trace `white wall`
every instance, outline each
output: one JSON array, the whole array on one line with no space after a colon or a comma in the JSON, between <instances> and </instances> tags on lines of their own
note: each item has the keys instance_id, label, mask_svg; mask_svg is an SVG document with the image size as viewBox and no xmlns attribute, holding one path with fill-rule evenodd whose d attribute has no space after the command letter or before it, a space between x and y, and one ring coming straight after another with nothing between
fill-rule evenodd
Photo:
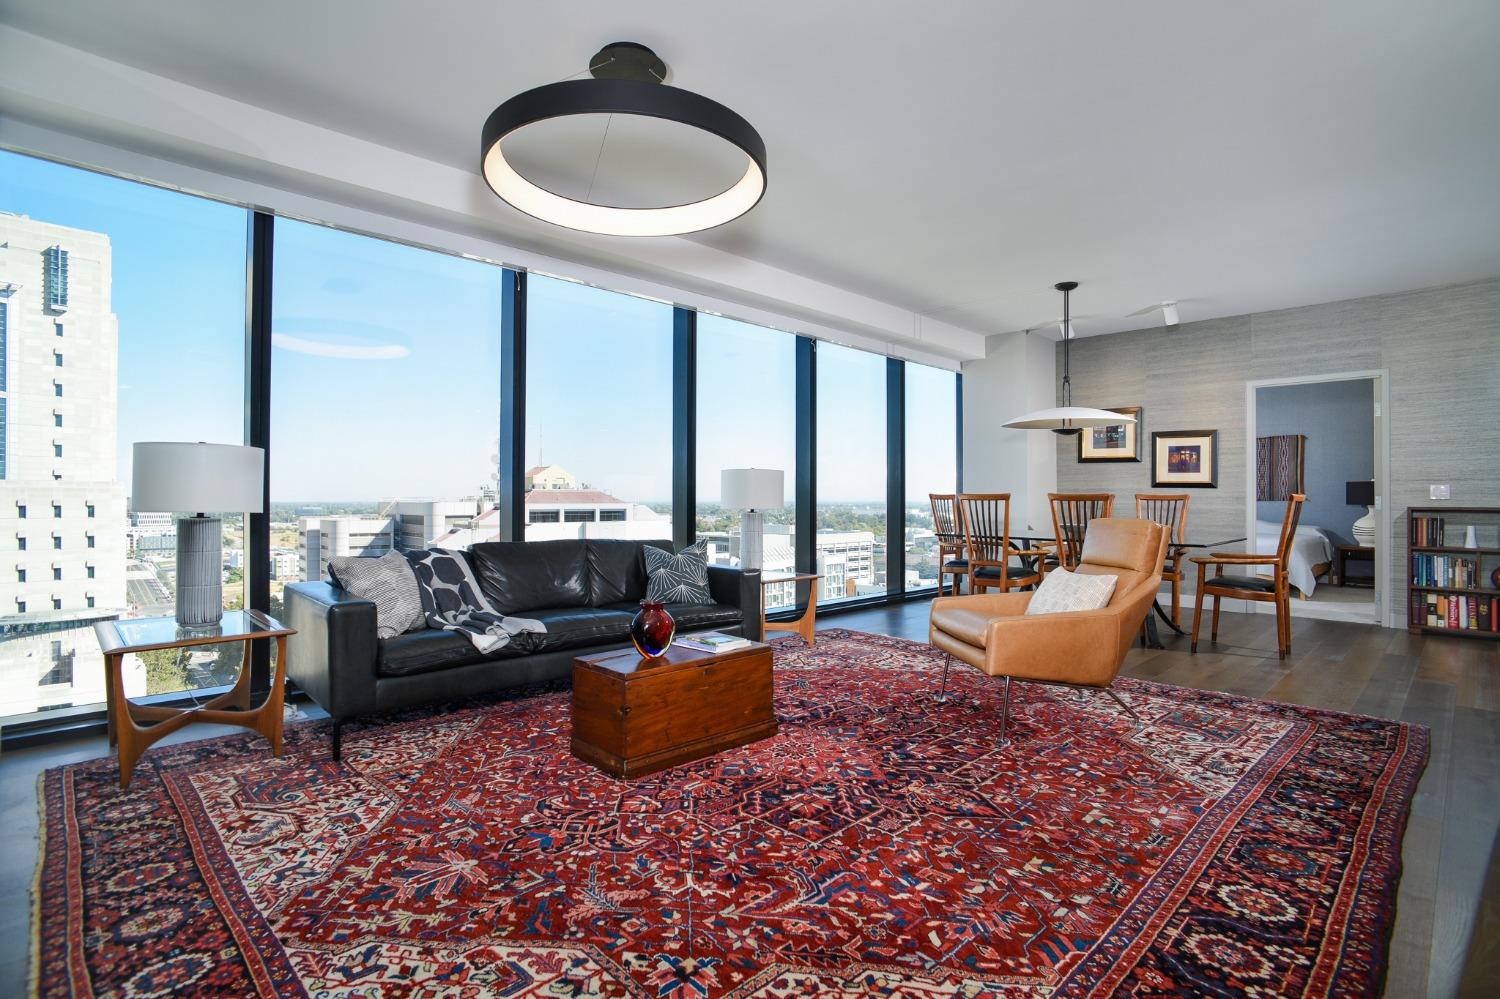
<instances>
[{"instance_id":1,"label":"white wall","mask_svg":"<svg viewBox=\"0 0 1500 999\"><path fill-rule=\"evenodd\" d=\"M1041 334L1011 333L987 338L985 358L963 363L964 445L964 488L966 492L1008 492L1012 494L1011 529L1050 530L1050 517L1046 496L1056 488L1056 461L1052 433L1006 429L1001 424L1024 412L1057 405L1054 342Z\"/></svg>"}]
</instances>

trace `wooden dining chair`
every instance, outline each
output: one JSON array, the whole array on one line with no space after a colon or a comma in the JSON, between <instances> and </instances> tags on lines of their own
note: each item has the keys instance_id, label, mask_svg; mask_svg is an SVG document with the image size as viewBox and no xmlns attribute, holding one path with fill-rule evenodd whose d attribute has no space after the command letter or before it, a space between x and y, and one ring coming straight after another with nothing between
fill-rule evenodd
<instances>
[{"instance_id":1,"label":"wooden dining chair","mask_svg":"<svg viewBox=\"0 0 1500 999\"><path fill-rule=\"evenodd\" d=\"M1051 508L1056 546L1055 564L1072 572L1078 565L1088 524L1093 519L1111 516L1114 498L1111 493L1048 493Z\"/></svg>"},{"instance_id":2,"label":"wooden dining chair","mask_svg":"<svg viewBox=\"0 0 1500 999\"><path fill-rule=\"evenodd\" d=\"M1016 548L1010 538L1009 509L1011 497L1009 493L990 494L959 494L958 501L968 564L967 578L971 595L995 587L1003 592L1039 584L1045 571L1042 561L1048 550L1039 548Z\"/></svg>"},{"instance_id":3,"label":"wooden dining chair","mask_svg":"<svg viewBox=\"0 0 1500 999\"><path fill-rule=\"evenodd\" d=\"M940 593L945 592L944 577L950 574L953 578L952 595L958 595L960 580L968 573L968 562L964 556L965 546L960 508L956 494L929 494L939 557L938 580Z\"/></svg>"},{"instance_id":4,"label":"wooden dining chair","mask_svg":"<svg viewBox=\"0 0 1500 999\"><path fill-rule=\"evenodd\" d=\"M1185 568L1183 564L1187 549L1183 547L1190 500L1189 494L1165 494L1139 493L1135 495L1137 517L1158 523L1168 529L1169 546L1163 570L1163 580L1171 583L1172 604L1171 621L1175 627L1180 628L1180 605L1181 587Z\"/></svg>"},{"instance_id":5,"label":"wooden dining chair","mask_svg":"<svg viewBox=\"0 0 1500 999\"><path fill-rule=\"evenodd\" d=\"M1211 630L1211 642L1216 642L1221 597L1275 603L1279 655L1282 660L1289 656L1291 648L1291 630L1288 570L1290 552L1305 495L1294 494L1289 497L1276 554L1224 553L1192 557L1191 561L1198 565L1197 591L1191 651L1196 653L1204 598L1210 595L1213 599ZM1271 566L1271 578L1259 576L1223 575L1226 566L1252 567ZM1209 565L1216 568L1212 579L1206 576Z\"/></svg>"}]
</instances>

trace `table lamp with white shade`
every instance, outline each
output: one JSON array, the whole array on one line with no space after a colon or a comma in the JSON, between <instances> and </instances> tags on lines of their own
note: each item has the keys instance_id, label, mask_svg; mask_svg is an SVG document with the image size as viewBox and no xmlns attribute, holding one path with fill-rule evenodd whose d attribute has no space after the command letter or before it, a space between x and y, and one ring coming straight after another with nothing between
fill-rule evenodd
<instances>
[{"instance_id":1,"label":"table lamp with white shade","mask_svg":"<svg viewBox=\"0 0 1500 999\"><path fill-rule=\"evenodd\" d=\"M745 569L761 569L763 557L763 511L784 509L784 471L752 468L722 469L721 476L721 505L727 509L744 511L740 532L740 568Z\"/></svg>"},{"instance_id":2,"label":"table lamp with white shade","mask_svg":"<svg viewBox=\"0 0 1500 999\"><path fill-rule=\"evenodd\" d=\"M227 512L259 513L264 511L264 449L248 446L178 442L141 442L133 444L132 509L137 512L196 512L178 519L176 533L176 621L184 628L202 628L216 626L222 618L222 522L216 514Z\"/></svg>"}]
</instances>

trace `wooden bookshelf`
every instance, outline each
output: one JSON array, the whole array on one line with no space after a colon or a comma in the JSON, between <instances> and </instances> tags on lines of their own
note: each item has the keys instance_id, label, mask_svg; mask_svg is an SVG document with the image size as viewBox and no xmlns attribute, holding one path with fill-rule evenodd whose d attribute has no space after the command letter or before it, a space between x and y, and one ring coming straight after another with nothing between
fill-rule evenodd
<instances>
[{"instance_id":1,"label":"wooden bookshelf","mask_svg":"<svg viewBox=\"0 0 1500 999\"><path fill-rule=\"evenodd\" d=\"M1500 640L1500 593L1491 576L1500 565L1500 507L1441 507L1410 507L1407 512L1408 553L1407 558L1407 603L1409 632L1457 637ZM1464 546L1467 527L1475 528L1477 547ZM1465 619L1474 622L1465 627Z\"/></svg>"}]
</instances>

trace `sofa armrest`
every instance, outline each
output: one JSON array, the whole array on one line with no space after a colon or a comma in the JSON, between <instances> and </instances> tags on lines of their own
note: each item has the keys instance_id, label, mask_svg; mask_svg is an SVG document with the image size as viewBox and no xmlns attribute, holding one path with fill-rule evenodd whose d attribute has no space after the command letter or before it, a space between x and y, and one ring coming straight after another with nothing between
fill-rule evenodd
<instances>
[{"instance_id":1,"label":"sofa armrest","mask_svg":"<svg viewBox=\"0 0 1500 999\"><path fill-rule=\"evenodd\" d=\"M284 593L284 612L286 623L298 632L289 639L287 673L311 698L337 720L375 711L376 660L378 647L375 604L368 600L350 597L341 589L323 581L287 584Z\"/></svg>"},{"instance_id":2,"label":"sofa armrest","mask_svg":"<svg viewBox=\"0 0 1500 999\"><path fill-rule=\"evenodd\" d=\"M737 607L741 610L742 634L753 641L762 641L762 606L763 592L760 580L761 570L742 570L736 567L709 565L708 574L710 594L715 602Z\"/></svg>"}]
</instances>

